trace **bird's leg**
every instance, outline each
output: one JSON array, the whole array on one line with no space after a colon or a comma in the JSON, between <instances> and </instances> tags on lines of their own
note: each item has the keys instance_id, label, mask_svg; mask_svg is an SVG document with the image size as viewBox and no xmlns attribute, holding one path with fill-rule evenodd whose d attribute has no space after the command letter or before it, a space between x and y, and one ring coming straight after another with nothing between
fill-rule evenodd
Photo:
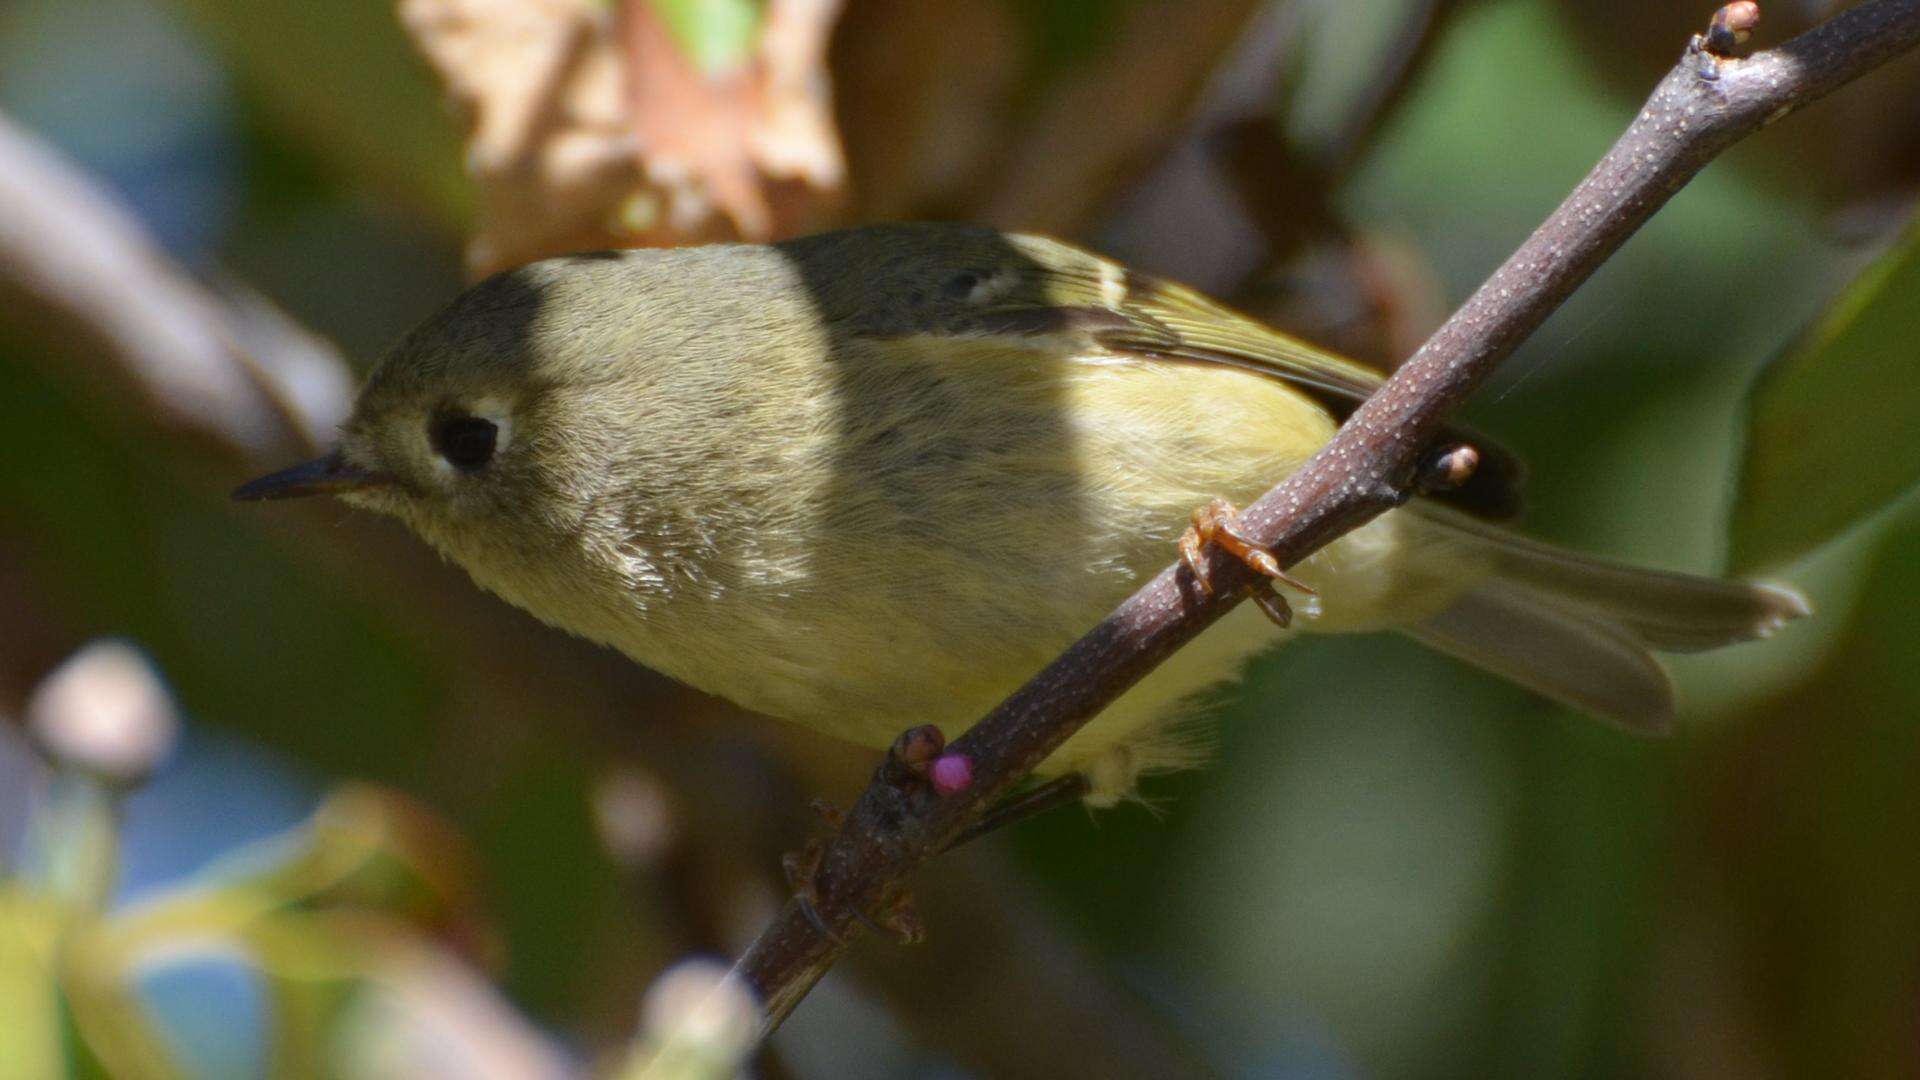
<instances>
[{"instance_id":1,"label":"bird's leg","mask_svg":"<svg viewBox=\"0 0 1920 1080\"><path fill-rule=\"evenodd\" d=\"M904 789L930 786L942 796L965 787L971 782L971 764L959 755L945 754L946 738L937 726L929 724L910 729L897 737L877 770L879 778L894 787ZM817 837L809 840L801 850L784 856L782 864L790 887L803 914L822 935L842 945L844 941L833 932L817 907L819 895L815 880L826 849L826 840ZM909 892L899 888L881 901L874 914L852 911L853 918L878 934L905 945L924 940L925 931ZM834 829L844 823L844 815L829 803L816 799L812 808Z\"/></svg>"},{"instance_id":2,"label":"bird's leg","mask_svg":"<svg viewBox=\"0 0 1920 1080\"><path fill-rule=\"evenodd\" d=\"M826 847L825 839L818 837L809 838L799 851L787 853L782 859L782 869L802 913L820 934L839 945L845 945L845 941L833 932L816 907L818 893L814 880Z\"/></svg>"},{"instance_id":3,"label":"bird's leg","mask_svg":"<svg viewBox=\"0 0 1920 1080\"><path fill-rule=\"evenodd\" d=\"M1023 792L1009 796L984 810L942 848L943 854L977 838L1037 815L1058 806L1081 799L1088 793L1089 787L1084 775L1073 772Z\"/></svg>"},{"instance_id":4,"label":"bird's leg","mask_svg":"<svg viewBox=\"0 0 1920 1080\"><path fill-rule=\"evenodd\" d=\"M1182 558L1203 590L1209 594L1213 591L1206 568L1204 548L1207 543L1219 547L1262 575L1309 595L1316 594L1313 589L1287 574L1271 551L1240 532L1234 520L1239 511L1225 499L1215 498L1192 512L1190 525L1179 542Z\"/></svg>"},{"instance_id":5,"label":"bird's leg","mask_svg":"<svg viewBox=\"0 0 1920 1080\"><path fill-rule=\"evenodd\" d=\"M838 943L843 943L829 928L816 908L817 892L814 880L825 850L825 839L816 836L808 839L799 851L788 853L782 857L783 872L804 915L821 934ZM844 812L825 798L817 798L808 803L811 810L831 829L839 829L844 822Z\"/></svg>"},{"instance_id":6,"label":"bird's leg","mask_svg":"<svg viewBox=\"0 0 1920 1080\"><path fill-rule=\"evenodd\" d=\"M1190 525L1179 541L1180 557L1204 594L1211 595L1214 590L1206 569L1205 546L1209 544L1219 547L1271 581L1284 584L1308 596L1318 595L1314 589L1287 574L1271 551L1239 532L1234 522L1238 510L1224 499L1215 498L1193 512ZM1253 586L1247 594L1273 622L1284 628L1291 624L1292 612L1285 599L1268 587Z\"/></svg>"},{"instance_id":7,"label":"bird's leg","mask_svg":"<svg viewBox=\"0 0 1920 1080\"><path fill-rule=\"evenodd\" d=\"M839 945L848 943L833 931L817 908L818 894L815 878L826 849L826 839L814 836L800 850L783 856L782 868L801 912L820 934ZM913 944L924 940L925 931L909 893L899 888L880 904L878 919L858 910L852 913L855 919L876 933L899 944Z\"/></svg>"}]
</instances>

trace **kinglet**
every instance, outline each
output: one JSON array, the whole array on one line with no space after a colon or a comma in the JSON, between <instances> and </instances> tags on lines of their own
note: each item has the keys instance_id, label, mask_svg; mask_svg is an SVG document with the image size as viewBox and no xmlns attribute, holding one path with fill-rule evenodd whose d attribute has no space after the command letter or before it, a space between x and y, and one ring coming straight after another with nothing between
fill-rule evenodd
<instances>
[{"instance_id":1,"label":"kinglet","mask_svg":"<svg viewBox=\"0 0 1920 1080\"><path fill-rule=\"evenodd\" d=\"M398 517L486 588L543 619L701 689L835 737L884 748L904 729L931 721L953 736L1027 679L1171 559L1196 506L1253 498L1303 463L1383 378L1372 369L1310 347L1180 286L1152 279L1058 241L957 224L864 227L777 244L599 252L532 263L477 284L404 338L370 375L333 454L245 484L238 499L324 494ZM1245 603L1070 738L1040 771L1085 774L1095 803L1123 797L1144 771L1189 765L1197 755L1177 720L1182 700L1234 676L1248 658L1293 633L1397 630L1563 703L1638 729L1664 729L1674 713L1671 686L1653 650L1702 650L1762 636L1808 609L1791 591L1618 566L1524 539L1491 522L1515 509L1519 469L1487 441L1467 435L1483 464L1463 487L1382 515L1292 569L1320 610L1285 630Z\"/></svg>"}]
</instances>

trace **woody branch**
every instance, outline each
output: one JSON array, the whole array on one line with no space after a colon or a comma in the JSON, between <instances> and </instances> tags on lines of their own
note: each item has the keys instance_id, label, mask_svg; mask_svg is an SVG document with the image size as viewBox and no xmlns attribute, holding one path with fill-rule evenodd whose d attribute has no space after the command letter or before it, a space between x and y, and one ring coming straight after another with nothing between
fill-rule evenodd
<instances>
[{"instance_id":1,"label":"woody branch","mask_svg":"<svg viewBox=\"0 0 1920 1080\"><path fill-rule=\"evenodd\" d=\"M1707 34L1695 37L1609 152L1554 212L1308 463L1247 508L1237 524L1289 566L1412 496L1447 418L1473 390L1679 189L1730 145L1920 44L1920 0L1870 0L1773 49L1740 59L1728 54L1757 16L1756 4L1736 3L1720 8ZM899 895L909 874L948 845L991 801L1006 793L1082 725L1238 603L1255 577L1240 561L1216 552L1210 555L1211 595L1203 594L1180 564L1170 566L946 749L971 765L971 784L945 794L891 755L822 853L812 880L810 904L790 901L734 968L763 1002L765 1031L776 1027L839 956L870 913Z\"/></svg>"}]
</instances>

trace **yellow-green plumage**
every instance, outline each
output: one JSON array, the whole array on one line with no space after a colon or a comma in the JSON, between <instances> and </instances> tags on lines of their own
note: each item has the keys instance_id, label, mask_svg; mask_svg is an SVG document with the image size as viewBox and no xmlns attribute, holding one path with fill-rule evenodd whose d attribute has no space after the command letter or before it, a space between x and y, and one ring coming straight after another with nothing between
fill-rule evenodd
<instances>
[{"instance_id":1,"label":"yellow-green plumage","mask_svg":"<svg viewBox=\"0 0 1920 1080\"><path fill-rule=\"evenodd\" d=\"M785 244L606 253L537 263L479 285L403 341L369 379L340 451L357 468L391 478L347 497L399 516L492 591L544 619L744 706L877 748L911 725L934 721L953 735L1010 692L1172 558L1191 510L1214 497L1246 502L1293 470L1333 434L1338 404L1363 398L1380 376L1273 332L1179 287L1147 280L1064 244L956 225L858 229ZM1634 613L1664 605L1692 648L1753 636L1800 609L1788 593L1614 567L1521 542L1445 507L1417 505L1382 517L1307 561L1294 574L1318 590L1323 612L1306 631L1402 627L1553 695L1636 724L1665 720L1665 684L1645 647L1676 643L1641 634ZM1088 772L1100 797L1126 793L1141 770L1183 764L1192 756L1169 726L1182 698L1226 678L1283 633L1245 604L1078 734L1046 766ZM460 470L437 454L428 429L449 412L496 422L500 447L482 469ZM1541 619L1567 631L1544 655L1501 656L1502 621L1512 616L1539 641ZM1477 501L1498 504L1512 478L1493 469Z\"/></svg>"}]
</instances>

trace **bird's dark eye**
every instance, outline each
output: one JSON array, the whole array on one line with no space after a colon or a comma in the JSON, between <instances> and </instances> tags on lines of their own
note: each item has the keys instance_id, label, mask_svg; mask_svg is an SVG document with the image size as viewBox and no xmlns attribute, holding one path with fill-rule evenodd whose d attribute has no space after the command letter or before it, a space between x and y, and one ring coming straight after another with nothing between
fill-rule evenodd
<instances>
[{"instance_id":1,"label":"bird's dark eye","mask_svg":"<svg viewBox=\"0 0 1920 1080\"><path fill-rule=\"evenodd\" d=\"M435 451L453 466L464 471L473 471L487 465L496 450L497 428L492 421L472 416L454 415L439 418L433 421L430 431L431 442Z\"/></svg>"},{"instance_id":2,"label":"bird's dark eye","mask_svg":"<svg viewBox=\"0 0 1920 1080\"><path fill-rule=\"evenodd\" d=\"M976 288L985 280L985 275L976 270L963 270L950 277L942 288L947 297L954 299L968 299Z\"/></svg>"}]
</instances>

